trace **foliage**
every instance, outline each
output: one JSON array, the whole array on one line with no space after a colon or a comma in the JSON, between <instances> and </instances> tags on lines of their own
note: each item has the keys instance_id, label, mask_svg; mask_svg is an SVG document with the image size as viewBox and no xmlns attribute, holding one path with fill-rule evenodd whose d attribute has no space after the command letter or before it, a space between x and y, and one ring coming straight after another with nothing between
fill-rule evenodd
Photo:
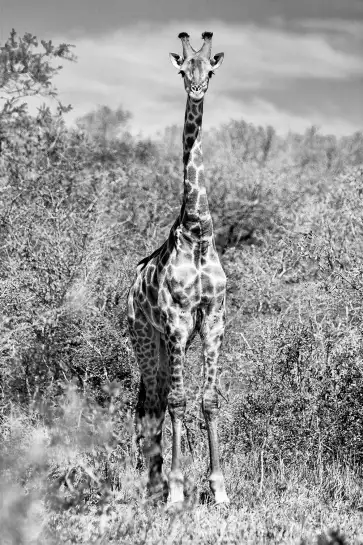
<instances>
[{"instance_id":1,"label":"foliage","mask_svg":"<svg viewBox=\"0 0 363 545\"><path fill-rule=\"evenodd\" d=\"M269 339L264 339L254 353L255 367L245 395L235 404L231 443L235 442L236 448L242 443L247 450L261 450L270 465L281 461L286 465L299 463L315 466L318 459L325 464L341 459L348 463L362 463L363 435L362 387L363 375L362 341L359 337L347 339L343 332L338 333L327 328L282 323Z\"/></svg>"},{"instance_id":2,"label":"foliage","mask_svg":"<svg viewBox=\"0 0 363 545\"><path fill-rule=\"evenodd\" d=\"M132 152L131 135L125 131L125 126L132 117L130 112L124 110L121 106L114 110L104 105L99 107L95 110L86 114L77 120L77 125L93 142L91 157L93 162L104 164L108 164L114 162L120 162L121 158L127 160L128 155Z\"/></svg>"},{"instance_id":3,"label":"foliage","mask_svg":"<svg viewBox=\"0 0 363 545\"><path fill-rule=\"evenodd\" d=\"M182 512L171 516L144 496L144 476L134 471L131 422L139 375L127 336L125 302L137 261L163 242L180 207L182 167L177 145L181 148L181 130L170 126L161 139L135 139L126 130L130 114L120 106L116 111L103 105L80 120L77 128L66 127L61 106L54 114L47 105L31 116L22 97L32 95L59 100L51 78L59 71L52 61L72 58L68 44L40 43L31 34L19 39L14 31L0 51L0 80L4 103L1 110L0 193L0 339L2 446L0 477L7 494L1 521L10 543L116 542L129 543L301 543L316 543L338 543L343 531L352 542L360 543L363 438L362 387L362 253L362 132L344 138L322 135L313 127L303 135L277 136L272 127L262 128L237 120L204 135L208 195L222 261L228 277L227 330L221 361L221 445L226 477L234 506L228 514L210 514L205 482L206 436L200 416L200 359L197 347L191 348L186 373L190 401L183 434L185 471L188 478L189 498ZM165 461L170 462L170 429L166 422Z\"/></svg>"},{"instance_id":4,"label":"foliage","mask_svg":"<svg viewBox=\"0 0 363 545\"><path fill-rule=\"evenodd\" d=\"M3 103L0 112L0 121L2 127L14 118L24 115L27 111L27 103L21 100L27 97L39 96L52 98L57 100L59 113L67 110L58 99L57 91L52 82L53 78L62 69L61 65L54 66L53 60L76 60L71 51L71 45L63 43L55 46L51 41L41 40L41 48L36 37L27 32L23 37L18 37L14 29L13 29L8 40L0 48L0 90L1 94L0 99Z\"/></svg>"}]
</instances>

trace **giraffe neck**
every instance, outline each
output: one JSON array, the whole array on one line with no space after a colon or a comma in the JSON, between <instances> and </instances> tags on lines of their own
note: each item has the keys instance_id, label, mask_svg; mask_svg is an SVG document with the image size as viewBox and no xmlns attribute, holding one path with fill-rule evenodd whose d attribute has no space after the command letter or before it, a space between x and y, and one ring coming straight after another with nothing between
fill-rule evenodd
<instances>
[{"instance_id":1,"label":"giraffe neck","mask_svg":"<svg viewBox=\"0 0 363 545\"><path fill-rule=\"evenodd\" d=\"M209 209L205 185L201 134L203 111L203 99L196 101L192 99L188 96L186 107L183 137L184 186L183 202L181 212L181 222L185 229L195 238L204 240L212 236L213 232L213 228L212 221Z\"/></svg>"}]
</instances>

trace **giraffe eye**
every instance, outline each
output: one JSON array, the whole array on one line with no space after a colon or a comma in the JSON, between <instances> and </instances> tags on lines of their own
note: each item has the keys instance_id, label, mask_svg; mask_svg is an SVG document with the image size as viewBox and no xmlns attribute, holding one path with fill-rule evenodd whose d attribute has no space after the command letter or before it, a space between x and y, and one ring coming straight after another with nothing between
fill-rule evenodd
<instances>
[{"instance_id":1,"label":"giraffe eye","mask_svg":"<svg viewBox=\"0 0 363 545\"><path fill-rule=\"evenodd\" d=\"M185 76L185 72L182 70L180 70L179 73L183 78Z\"/></svg>"}]
</instances>

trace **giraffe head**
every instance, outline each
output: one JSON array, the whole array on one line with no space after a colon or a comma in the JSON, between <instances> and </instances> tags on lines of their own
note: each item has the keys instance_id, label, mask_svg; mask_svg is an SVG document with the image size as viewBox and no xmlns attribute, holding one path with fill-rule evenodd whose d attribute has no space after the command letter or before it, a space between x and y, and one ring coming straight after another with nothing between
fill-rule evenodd
<instances>
[{"instance_id":1,"label":"giraffe head","mask_svg":"<svg viewBox=\"0 0 363 545\"><path fill-rule=\"evenodd\" d=\"M205 32L201 35L204 41L202 48L196 52L189 42L189 35L184 32L177 36L181 39L183 48L183 56L174 53L170 53L170 59L172 63L178 70L184 80L185 90L190 97L195 100L200 100L208 89L209 81L217 68L223 63L224 53L218 53L211 58L212 32Z\"/></svg>"}]
</instances>

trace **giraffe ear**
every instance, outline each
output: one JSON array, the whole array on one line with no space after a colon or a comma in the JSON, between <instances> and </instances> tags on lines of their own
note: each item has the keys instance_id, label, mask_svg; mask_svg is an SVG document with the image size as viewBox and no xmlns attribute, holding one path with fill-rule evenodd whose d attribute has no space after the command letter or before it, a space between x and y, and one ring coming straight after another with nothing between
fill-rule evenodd
<instances>
[{"instance_id":1,"label":"giraffe ear","mask_svg":"<svg viewBox=\"0 0 363 545\"><path fill-rule=\"evenodd\" d=\"M180 66L182 65L183 61L182 57L179 55L174 53L170 53L169 56L171 62L179 71Z\"/></svg>"},{"instance_id":2,"label":"giraffe ear","mask_svg":"<svg viewBox=\"0 0 363 545\"><path fill-rule=\"evenodd\" d=\"M214 56L212 60L211 58L211 64L213 68L213 71L219 68L221 65L224 59L224 53L219 53L215 55Z\"/></svg>"}]
</instances>

